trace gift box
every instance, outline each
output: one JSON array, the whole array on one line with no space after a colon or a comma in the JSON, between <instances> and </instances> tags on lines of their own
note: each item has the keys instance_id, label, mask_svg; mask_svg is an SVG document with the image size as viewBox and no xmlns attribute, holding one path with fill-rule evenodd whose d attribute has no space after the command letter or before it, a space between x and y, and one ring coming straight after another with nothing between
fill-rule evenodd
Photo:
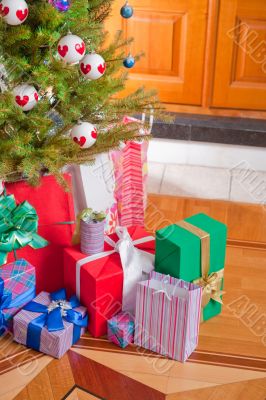
<instances>
[{"instance_id":1,"label":"gift box","mask_svg":"<svg viewBox=\"0 0 266 400\"><path fill-rule=\"evenodd\" d=\"M125 348L129 343L133 343L134 337L134 320L129 313L120 313L112 317L108 322L108 340L123 348Z\"/></svg>"},{"instance_id":2,"label":"gift box","mask_svg":"<svg viewBox=\"0 0 266 400\"><path fill-rule=\"evenodd\" d=\"M12 318L21 308L35 297L35 268L23 258L14 262L7 264L0 268L0 314L1 328L0 334L4 332L6 328L12 329Z\"/></svg>"},{"instance_id":3,"label":"gift box","mask_svg":"<svg viewBox=\"0 0 266 400\"><path fill-rule=\"evenodd\" d=\"M173 359L183 362L187 359L197 346L198 342L201 308L202 288L197 285L152 271L149 280L138 283L137 288L134 343L137 345Z\"/></svg>"},{"instance_id":4,"label":"gift box","mask_svg":"<svg viewBox=\"0 0 266 400\"><path fill-rule=\"evenodd\" d=\"M142 142L132 141L128 141L118 150L112 151L111 154L114 166L115 184L115 195L118 207L118 217L119 225L124 226L130 226L139 225L144 226L144 217L146 204L147 192L146 188L148 171L147 170L147 161L148 141L143 140ZM140 134L145 135L149 134L148 130L144 128L142 122L133 118L125 117L122 122L126 124L139 122L140 128Z\"/></svg>"},{"instance_id":5,"label":"gift box","mask_svg":"<svg viewBox=\"0 0 266 400\"><path fill-rule=\"evenodd\" d=\"M65 249L64 270L65 285L68 295L76 294L80 300L82 304L88 308L88 312L90 323L88 328L92 335L96 337L107 334L107 321L114 315L121 311L134 311L135 307L136 287L138 281L145 279L154 267L154 249L155 245L154 238L147 233L143 227L132 227L130 228L117 228L116 233L105 238L105 252L91 256L85 256L80 251L79 246L70 247Z\"/></svg>"},{"instance_id":6,"label":"gift box","mask_svg":"<svg viewBox=\"0 0 266 400\"><path fill-rule=\"evenodd\" d=\"M156 246L155 269L158 272L169 274L174 277L198 284L203 286L203 297L202 304L203 308L202 319L207 320L221 312L222 302L221 298L222 294L225 256L226 247L227 227L222 223L204 214L197 214L184 220L157 231L156 234Z\"/></svg>"},{"instance_id":7,"label":"gift box","mask_svg":"<svg viewBox=\"0 0 266 400\"><path fill-rule=\"evenodd\" d=\"M25 306L14 318L13 325L15 341L33 349L39 351L57 358L61 358L64 354L80 337L85 331L88 321L87 313L85 307L81 306L76 296L71 297L68 302L65 289L61 289L52 293L42 292L32 301Z\"/></svg>"},{"instance_id":8,"label":"gift box","mask_svg":"<svg viewBox=\"0 0 266 400\"><path fill-rule=\"evenodd\" d=\"M70 245L74 231L74 224L66 224L75 220L73 201L71 193L66 191L56 180L54 176L43 176L39 187L32 187L25 181L21 181L14 183L6 183L5 186L8 194L14 194L16 200L19 204L26 200L33 206L37 213L38 217L38 233L50 243L45 248L35 249L28 246L18 251L18 256L27 260L36 267L36 289L37 293L43 290L51 292L63 287L63 248ZM63 176L71 187L71 176L67 174ZM8 261L14 260L13 254L8 255Z\"/></svg>"}]
</instances>

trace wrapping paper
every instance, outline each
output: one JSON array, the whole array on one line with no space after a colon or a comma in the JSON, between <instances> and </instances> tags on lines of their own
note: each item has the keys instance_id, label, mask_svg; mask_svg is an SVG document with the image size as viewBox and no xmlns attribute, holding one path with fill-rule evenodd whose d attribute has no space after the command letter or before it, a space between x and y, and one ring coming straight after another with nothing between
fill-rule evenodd
<instances>
[{"instance_id":1,"label":"wrapping paper","mask_svg":"<svg viewBox=\"0 0 266 400\"><path fill-rule=\"evenodd\" d=\"M153 271L150 276L150 280L138 283L136 303L135 328L134 344L179 361L184 362L190 355L197 346L200 320L202 288L191 283L158 273Z\"/></svg>"},{"instance_id":2,"label":"wrapping paper","mask_svg":"<svg viewBox=\"0 0 266 400\"><path fill-rule=\"evenodd\" d=\"M141 142L129 141L119 150L111 152L111 156L114 164L115 186L115 195L118 207L118 217L119 225L124 226L130 226L139 225L144 226L144 216L146 205L146 201L147 195L146 191L147 175L147 160L148 142L146 141ZM124 123L136 122L139 120L132 118L124 117ZM143 135L148 134L140 123L140 129Z\"/></svg>"},{"instance_id":3,"label":"wrapping paper","mask_svg":"<svg viewBox=\"0 0 266 400\"><path fill-rule=\"evenodd\" d=\"M108 322L108 340L123 348L125 348L129 343L133 343L134 339L134 320L130 314L126 313L120 313L112 317Z\"/></svg>"},{"instance_id":4,"label":"wrapping paper","mask_svg":"<svg viewBox=\"0 0 266 400\"><path fill-rule=\"evenodd\" d=\"M227 229L226 225L212 218L205 214L197 214L177 223L156 231L156 246L155 269L159 273L169 274L174 277L198 284L204 287L203 294L204 298L202 302L203 311L202 316L202 320L208 320L221 312L222 306L222 302L221 297L223 293L222 289L223 285L223 272L225 260Z\"/></svg>"},{"instance_id":5,"label":"wrapping paper","mask_svg":"<svg viewBox=\"0 0 266 400\"><path fill-rule=\"evenodd\" d=\"M63 320L64 329L52 331L49 331L46 326L42 328L39 351L57 358L61 358L68 349L72 346L73 342L74 325L66 320ZM43 314L22 309L14 318L14 323L13 327L14 331L14 340L19 343L27 346L27 338L29 326L31 322ZM51 303L50 294L47 292L42 292L33 300L48 307ZM80 313L83 318L86 314L86 307L80 306L73 309ZM81 336L85 331L85 327L80 330Z\"/></svg>"},{"instance_id":6,"label":"wrapping paper","mask_svg":"<svg viewBox=\"0 0 266 400\"><path fill-rule=\"evenodd\" d=\"M0 301L0 313L3 317L2 324L11 328L12 326L12 317L28 302L32 300L35 296L35 268L29 263L25 259L21 259L14 262L5 265L0 268L0 280L3 285L3 295ZM5 296L9 296L11 301L7 308L4 307L7 303L3 301L3 300ZM12 308L12 303L17 305Z\"/></svg>"},{"instance_id":7,"label":"wrapping paper","mask_svg":"<svg viewBox=\"0 0 266 400\"><path fill-rule=\"evenodd\" d=\"M107 321L114 315L121 311L123 304L123 309L128 311L131 307L135 308L136 285L139 280L143 279L147 279L148 273L153 269L154 255L154 238L150 236L143 227L132 227L127 229L131 239L121 240L116 233L109 237L115 244L116 249L108 243L105 243L105 250L109 253L86 257L81 253L78 246L75 246L65 249L64 268L65 285L68 295L77 294L80 299L81 303L87 307L90 321L88 328L92 335L97 337L107 334ZM136 249L143 251L142 257ZM135 242L133 249L131 240ZM144 240L148 241L141 243Z\"/></svg>"},{"instance_id":8,"label":"wrapping paper","mask_svg":"<svg viewBox=\"0 0 266 400\"><path fill-rule=\"evenodd\" d=\"M17 252L18 257L28 260L36 269L36 289L37 293L43 290L51 292L55 291L63 286L63 251L64 247L71 245L72 238L74 231L74 225L61 223L75 220L73 201L72 194L64 190L55 179L52 175L42 177L40 186L36 187L29 186L26 181L21 181L14 183L6 183L7 194L14 194L18 204L26 200L35 208L39 218L39 224L38 233L48 241L49 245L44 248L36 250L29 247L25 247ZM65 178L71 187L71 180L70 175L65 174ZM9 254L8 261L14 260L13 254Z\"/></svg>"}]
</instances>

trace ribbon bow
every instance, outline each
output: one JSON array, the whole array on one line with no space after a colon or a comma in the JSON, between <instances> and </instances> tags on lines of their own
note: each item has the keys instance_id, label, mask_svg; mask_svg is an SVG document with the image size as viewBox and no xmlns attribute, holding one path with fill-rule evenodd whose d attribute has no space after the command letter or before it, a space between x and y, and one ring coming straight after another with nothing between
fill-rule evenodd
<instances>
[{"instance_id":1,"label":"ribbon bow","mask_svg":"<svg viewBox=\"0 0 266 400\"><path fill-rule=\"evenodd\" d=\"M211 299L221 304L223 304L221 297L225 292L221 290L222 285L223 273L223 269L216 272L214 272L210 274L193 281L193 283L198 284L196 285L202 286L203 290L202 295L202 307L204 307L208 304Z\"/></svg>"},{"instance_id":2,"label":"ribbon bow","mask_svg":"<svg viewBox=\"0 0 266 400\"><path fill-rule=\"evenodd\" d=\"M0 265L7 262L7 254L13 250L14 251L28 245L35 249L39 249L48 245L48 242L43 238L37 234L38 222L38 217L35 209L26 201L18 205L17 205L13 195L2 195L0 198Z\"/></svg>"},{"instance_id":3,"label":"ribbon bow","mask_svg":"<svg viewBox=\"0 0 266 400\"><path fill-rule=\"evenodd\" d=\"M203 308L208 304L211 299L221 304L223 304L221 297L225 292L221 290L224 272L224 269L209 274L210 266L210 235L206 232L199 228L183 220L177 223L177 225L187 230L200 238L201 242L201 275L202 275L199 279L193 280L193 283L198 285L203 288L202 299L202 306Z\"/></svg>"},{"instance_id":4,"label":"ribbon bow","mask_svg":"<svg viewBox=\"0 0 266 400\"><path fill-rule=\"evenodd\" d=\"M103 252L86 257L78 261L76 265L76 293L79 298L80 296L80 277L81 267L88 262L94 261L103 257L109 256L115 253L119 253L124 275L122 302L122 307L123 311L134 311L135 307L136 292L137 288L137 283L143 279L143 274L146 274L145 279L150 272L154 269L154 254L136 248L135 246L147 242L154 241L154 237L150 236L144 237L133 241L128 232L126 227L117 227L115 231L119 239L116 243L108 236L105 237L105 241L114 249L112 250Z\"/></svg>"},{"instance_id":5,"label":"ribbon bow","mask_svg":"<svg viewBox=\"0 0 266 400\"><path fill-rule=\"evenodd\" d=\"M71 323L74 325L73 334L73 339L72 343L74 344L80 337L81 328L87 326L88 322L88 318L87 314L83 318L82 314L73 309L81 305L78 299L74 294L67 302L66 292L64 288L50 294L51 302L48 306L32 301L22 309L33 312L40 313L42 314L29 323L27 334L27 345L36 350L40 350L41 333L42 329L46 326L49 332L63 330L64 328L63 320Z\"/></svg>"}]
</instances>

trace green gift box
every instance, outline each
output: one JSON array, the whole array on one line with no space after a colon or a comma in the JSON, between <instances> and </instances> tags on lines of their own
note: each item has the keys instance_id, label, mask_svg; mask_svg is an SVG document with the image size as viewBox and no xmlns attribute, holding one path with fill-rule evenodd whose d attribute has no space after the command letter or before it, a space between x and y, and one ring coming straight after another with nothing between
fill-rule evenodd
<instances>
[{"instance_id":1,"label":"green gift box","mask_svg":"<svg viewBox=\"0 0 266 400\"><path fill-rule=\"evenodd\" d=\"M197 283L203 287L203 293L202 304L203 308L202 319L207 320L220 313L222 305L221 297L223 293L223 274L225 258L227 231L226 225L204 214L197 214L177 223L156 231L156 242L155 271L191 282Z\"/></svg>"}]
</instances>

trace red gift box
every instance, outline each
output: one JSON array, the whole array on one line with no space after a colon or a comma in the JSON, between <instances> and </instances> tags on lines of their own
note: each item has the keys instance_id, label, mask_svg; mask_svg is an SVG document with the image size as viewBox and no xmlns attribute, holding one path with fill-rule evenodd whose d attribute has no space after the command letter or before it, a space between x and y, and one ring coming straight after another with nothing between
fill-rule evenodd
<instances>
[{"instance_id":1,"label":"red gift box","mask_svg":"<svg viewBox=\"0 0 266 400\"><path fill-rule=\"evenodd\" d=\"M74 232L74 225L68 224L62 225L57 223L74 221L75 219L73 200L71 192L66 192L64 188L57 182L54 176L49 175L41 178L41 184L37 187L32 187L25 181L21 181L13 183L6 183L5 186L8 194L14 194L17 204L26 200L35 208L39 218L38 233L49 242L49 246L36 250L28 246L17 251L18 258L23 258L36 267L36 292L44 291L53 292L63 287L63 253L64 247L71 245L72 236ZM64 176L69 185L71 185L71 179L70 175L66 174ZM14 260L13 254L9 254L8 259L8 263Z\"/></svg>"},{"instance_id":2,"label":"red gift box","mask_svg":"<svg viewBox=\"0 0 266 400\"><path fill-rule=\"evenodd\" d=\"M80 302L88 309L89 321L88 329L93 336L98 337L107 334L107 320L122 310L122 297L124 276L120 256L117 252L110 255L106 255L96 260L85 263L81 268L80 273ZM64 257L64 287L66 288L68 296L76 294L77 273L77 262L87 257L80 252L79 246L65 248ZM133 241L150 236L144 228L136 226L128 229L128 233ZM155 254L155 245L154 238L146 242L134 246L151 254ZM109 244L105 243L105 251L114 250ZM108 236L116 242L119 240L116 234Z\"/></svg>"}]
</instances>

